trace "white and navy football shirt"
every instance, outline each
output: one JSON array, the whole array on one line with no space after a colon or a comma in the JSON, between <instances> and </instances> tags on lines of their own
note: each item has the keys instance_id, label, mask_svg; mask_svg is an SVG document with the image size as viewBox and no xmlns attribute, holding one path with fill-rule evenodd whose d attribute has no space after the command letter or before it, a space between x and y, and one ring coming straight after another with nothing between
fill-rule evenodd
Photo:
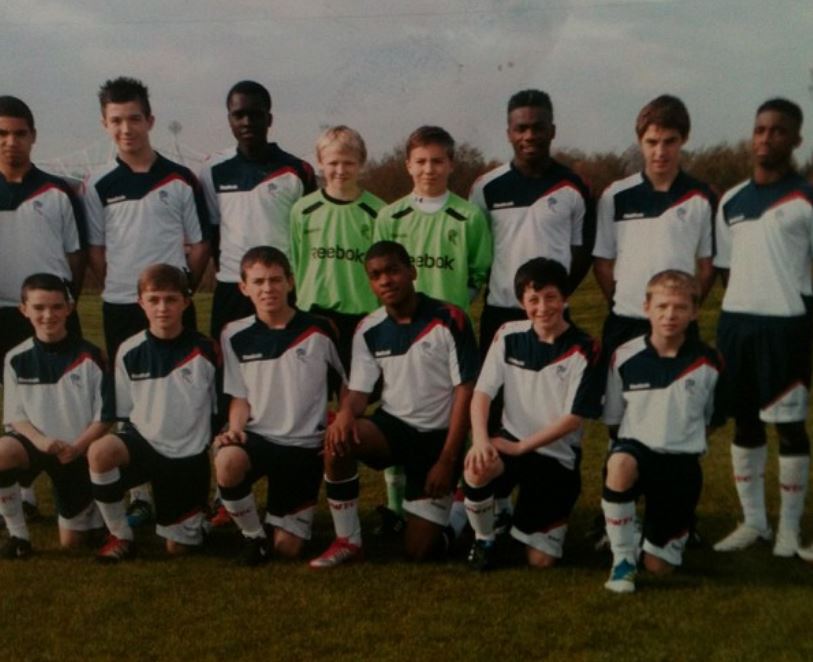
<instances>
[{"instance_id":1,"label":"white and navy football shirt","mask_svg":"<svg viewBox=\"0 0 813 662\"><path fill-rule=\"evenodd\" d=\"M716 197L708 186L680 171L668 191L656 191L644 173L640 172L612 183L601 196L598 207L597 232L593 256L614 261L614 275L615 285L613 312L621 316L644 319L643 307L647 283L653 275L669 268L695 274L698 258L710 258L714 255L713 226Z\"/></svg>"},{"instance_id":2,"label":"white and navy football shirt","mask_svg":"<svg viewBox=\"0 0 813 662\"><path fill-rule=\"evenodd\" d=\"M456 306L419 294L419 303L411 322L402 324L391 318L383 306L363 319L354 335L349 389L371 394L379 376L383 376L382 409L420 431L448 429L454 386L476 379L478 367L478 352L472 328L466 313Z\"/></svg>"},{"instance_id":3,"label":"white and navy football shirt","mask_svg":"<svg viewBox=\"0 0 813 662\"><path fill-rule=\"evenodd\" d=\"M185 244L199 243L209 237L209 218L202 191L196 178L188 169L158 154L148 172L135 172L119 158L90 177L85 184L84 202L87 214L89 245L105 247L107 267L103 296L104 301L115 304L129 304L137 302L137 278L144 269L153 264L164 263L186 270Z\"/></svg>"},{"instance_id":4,"label":"white and navy football shirt","mask_svg":"<svg viewBox=\"0 0 813 662\"><path fill-rule=\"evenodd\" d=\"M119 419L129 421L146 440L162 455L172 458L186 457L204 452L211 440L211 417L215 408L215 373L219 360L216 344L210 339L195 331L185 329L177 338L161 340L146 330L131 337L120 346L115 363L116 412Z\"/></svg>"},{"instance_id":5,"label":"white and navy football shirt","mask_svg":"<svg viewBox=\"0 0 813 662\"><path fill-rule=\"evenodd\" d=\"M85 247L87 236L84 210L70 185L63 180L32 166L19 183L9 182L0 173L0 307L18 306L22 283L26 277L34 273L50 273L70 281L72 276L66 254L75 252Z\"/></svg>"},{"instance_id":6,"label":"white and navy football shirt","mask_svg":"<svg viewBox=\"0 0 813 662\"><path fill-rule=\"evenodd\" d=\"M44 435L71 443L93 422L114 420L112 382L100 350L89 342L69 336L61 341L49 344L31 337L8 352L5 358L4 373L4 399L3 412L5 425L27 421Z\"/></svg>"},{"instance_id":7,"label":"white and navy football shirt","mask_svg":"<svg viewBox=\"0 0 813 662\"><path fill-rule=\"evenodd\" d=\"M344 382L344 374L330 323L325 319L298 310L283 330L271 328L254 315L231 323L223 331L222 342L225 370L224 391L234 397L247 400L252 412L245 429L281 445L317 448L322 445L326 424L329 373L334 370Z\"/></svg>"},{"instance_id":8,"label":"white and navy football shirt","mask_svg":"<svg viewBox=\"0 0 813 662\"><path fill-rule=\"evenodd\" d=\"M723 364L717 352L697 340L687 339L674 357L661 357L650 342L647 335L625 342L612 356L605 398L603 420L608 426L620 425L618 438L635 440L658 452L699 454L706 451L706 427L710 423L714 409L714 391Z\"/></svg>"},{"instance_id":9,"label":"white and navy football shirt","mask_svg":"<svg viewBox=\"0 0 813 662\"><path fill-rule=\"evenodd\" d=\"M316 182L312 167L300 159L280 149L276 143L270 143L265 159L259 162L246 159L235 147L212 156L202 168L200 175L213 225L219 227L219 252L217 280L233 283L240 281L240 261L247 250L260 245L268 245L278 248L290 257L290 212L294 203L304 195L316 190Z\"/></svg>"},{"instance_id":10,"label":"white and navy football shirt","mask_svg":"<svg viewBox=\"0 0 813 662\"><path fill-rule=\"evenodd\" d=\"M552 343L542 342L534 330L530 320L505 323L498 331L490 347L475 388L493 399L502 387L504 395L502 427L518 440L535 434L566 414L596 419L601 413L601 381L597 376L596 363L599 351L597 343L582 330L572 325ZM552 457L569 469L575 468L583 431L581 427L553 442L535 449L538 454Z\"/></svg>"},{"instance_id":11,"label":"white and navy football shirt","mask_svg":"<svg viewBox=\"0 0 813 662\"><path fill-rule=\"evenodd\" d=\"M511 308L518 307L514 290L514 276L519 267L532 258L543 257L556 260L570 270L573 246L582 246L585 222L591 223L592 208L588 189L577 174L554 160L542 178L527 178L511 164L505 164L485 174L475 181L469 199L480 207L490 219L494 245L493 258L486 301L489 305Z\"/></svg>"},{"instance_id":12,"label":"white and navy football shirt","mask_svg":"<svg viewBox=\"0 0 813 662\"><path fill-rule=\"evenodd\" d=\"M798 174L793 173L771 185L759 185L751 180L742 183L728 191L721 201L716 226L718 250L714 266L731 270L722 305L723 311L769 316L799 316L805 313L804 297L811 297L811 255L813 251L813 187Z\"/></svg>"}]
</instances>

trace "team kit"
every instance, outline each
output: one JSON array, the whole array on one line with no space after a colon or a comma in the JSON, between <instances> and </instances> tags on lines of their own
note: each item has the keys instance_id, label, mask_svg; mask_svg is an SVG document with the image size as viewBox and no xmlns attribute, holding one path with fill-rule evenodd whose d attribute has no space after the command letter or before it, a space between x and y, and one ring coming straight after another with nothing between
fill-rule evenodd
<instances>
[{"instance_id":1,"label":"team kit","mask_svg":"<svg viewBox=\"0 0 813 662\"><path fill-rule=\"evenodd\" d=\"M448 190L456 143L443 127L421 126L407 138L405 156L413 192L388 205L358 183L368 154L360 133L344 125L326 129L315 144L321 187L311 166L268 140L273 119L270 93L256 81L240 81L227 92L225 109L236 145L209 158L197 174L155 152L149 140L154 121L145 85L121 76L99 88L102 125L117 149L114 161L88 176L80 192L31 163L36 123L29 107L17 97L0 95L0 307L4 429L0 438L0 514L7 530L0 551L6 561L32 556L28 522L37 511L31 482L44 471L53 485L60 545L72 548L103 527L109 532L95 558L114 564L137 556L137 538L150 521L172 556L202 547L210 528L234 523L244 539L236 561L245 566L305 555L323 483L336 538L308 564L317 571L363 561L365 554L359 510L359 462L382 473L387 495L375 535L398 536L409 561L442 559L469 527L468 565L480 572L500 566L500 549L512 537L533 568L553 567L564 555L568 521L582 489L581 447L585 418L603 421L607 443L598 534L613 554L606 590L633 593L639 571L662 575L677 568L693 535L709 429L734 419L730 461L743 516L713 549L726 554L769 540L775 556L813 560L813 549L799 541L811 456L805 424L811 375L813 188L793 167L793 152L801 142L802 111L789 99L771 98L756 109L752 138L753 175L721 196L682 170L681 151L690 135L690 114L679 98L663 94L643 106L634 125L644 168L608 186L595 203L582 177L550 156L556 129L550 96L534 88L515 93L507 104L507 135L514 157L476 180L467 200ZM599 340L573 323L568 300L591 268L609 309ZM106 353L84 339L75 306L87 268L103 283L102 316ZM774 532L765 507L766 424L774 426L779 446L780 513ZM719 275L725 288L714 349L700 340L697 311ZM211 259L216 269L210 329L198 331L192 297ZM477 339L470 304L485 291ZM266 509L257 507L253 486L267 481Z\"/></svg>"}]
</instances>

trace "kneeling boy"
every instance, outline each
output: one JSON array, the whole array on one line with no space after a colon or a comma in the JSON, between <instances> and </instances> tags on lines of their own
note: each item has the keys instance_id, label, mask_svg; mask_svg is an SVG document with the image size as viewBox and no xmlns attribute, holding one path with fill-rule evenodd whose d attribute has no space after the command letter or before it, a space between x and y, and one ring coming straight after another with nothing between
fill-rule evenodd
<instances>
[{"instance_id":1,"label":"kneeling boy","mask_svg":"<svg viewBox=\"0 0 813 662\"><path fill-rule=\"evenodd\" d=\"M405 248L396 242L382 241L372 245L365 257L365 268L374 293L383 305L363 320L354 334L350 385L335 420L326 433L324 460L327 496L337 536L333 544L309 565L315 568L329 567L362 558L361 531L358 513L359 481L357 459L378 470L395 465L404 466L406 477L405 509L407 516L405 539L407 556L414 560L426 560L442 548L442 532L449 522L453 490L459 475L461 453L468 429L468 411L477 365L477 350L471 325L462 309L414 291L416 271ZM383 382L380 408L369 417L362 417L379 376Z\"/></svg>"},{"instance_id":2,"label":"kneeling boy","mask_svg":"<svg viewBox=\"0 0 813 662\"><path fill-rule=\"evenodd\" d=\"M654 275L648 283L644 309L652 327L649 334L629 341L618 348L611 359L603 419L611 428L616 425L618 434L607 461L602 507L613 557L613 568L604 588L621 594L634 591L637 560L635 517L636 499L642 495L647 503L643 526L643 563L647 570L661 575L680 565L702 486L700 457L706 450L706 427L711 422L716 384L722 365L717 352L687 334L687 328L697 316L700 293L698 281L686 272L667 270Z\"/></svg>"},{"instance_id":3,"label":"kneeling boy","mask_svg":"<svg viewBox=\"0 0 813 662\"><path fill-rule=\"evenodd\" d=\"M148 329L128 338L120 347L115 360L116 415L125 422L120 431L107 435L91 445L88 454L94 497L110 533L108 541L98 552L97 559L103 562L116 562L132 556L134 535L125 513L124 493L130 487L151 481L155 500L157 533L166 540L166 549L171 555L180 553L203 542L203 526L210 480L208 446L211 439L211 421L215 400L215 374L219 358L214 342L196 331L184 328L182 317L191 302L188 280L180 268L158 263L144 270L138 279L138 301L150 323Z\"/></svg>"},{"instance_id":4,"label":"kneeling boy","mask_svg":"<svg viewBox=\"0 0 813 662\"><path fill-rule=\"evenodd\" d=\"M228 428L215 438L215 464L218 486L224 505L247 541L238 560L241 565L254 566L269 560L270 546L251 491L253 483L263 476L268 478L267 520L274 528L273 547L280 555L290 558L298 556L309 537L322 477L321 454L327 415L328 381L333 370L338 382L344 382L344 373L329 320L295 309L287 301L295 286L290 263L280 250L265 245L249 249L242 259L240 289L253 303L257 314L229 324L224 331L222 341L225 371L224 392L231 396Z\"/></svg>"},{"instance_id":5,"label":"kneeling boy","mask_svg":"<svg viewBox=\"0 0 813 662\"><path fill-rule=\"evenodd\" d=\"M33 326L35 335L6 354L4 369L4 417L7 430L0 439L0 513L5 519L10 538L0 548L0 558L11 559L28 557L32 551L21 502L19 481L33 480L43 470L51 477L55 489L60 543L65 548L80 544L84 532L102 525L94 504L85 453L90 443L106 432L113 417L111 387L100 350L80 337L69 335L66 324L74 308L64 280L52 274L40 273L28 277L23 281L20 310Z\"/></svg>"},{"instance_id":6,"label":"kneeling boy","mask_svg":"<svg viewBox=\"0 0 813 662\"><path fill-rule=\"evenodd\" d=\"M596 363L599 349L591 337L564 318L569 276L564 266L550 258L535 258L522 265L515 274L515 293L527 316L527 320L506 323L499 329L488 351L471 403L473 443L465 461L464 486L466 510L476 537L469 556L469 565L478 570L490 570L494 564L494 496L496 488L508 493L518 484L519 490L511 535L526 545L528 564L537 567L550 567L561 557L568 518L580 492L581 482L579 471L583 417L598 417L600 411ZM489 438L488 419L491 402L500 389L505 393L501 431L497 437Z\"/></svg>"}]
</instances>

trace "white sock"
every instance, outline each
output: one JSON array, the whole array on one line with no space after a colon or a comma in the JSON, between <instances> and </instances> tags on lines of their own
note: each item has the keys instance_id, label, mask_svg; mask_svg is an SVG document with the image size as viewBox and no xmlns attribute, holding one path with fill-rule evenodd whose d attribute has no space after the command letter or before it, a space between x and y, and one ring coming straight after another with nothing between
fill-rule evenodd
<instances>
[{"instance_id":1,"label":"white sock","mask_svg":"<svg viewBox=\"0 0 813 662\"><path fill-rule=\"evenodd\" d=\"M134 541L134 534L127 521L125 501L122 499L115 502L103 502L95 500L107 528L112 535L121 540ZM98 486L112 485L120 480L120 472L117 467L109 471L100 473L90 471L91 482Z\"/></svg>"},{"instance_id":2,"label":"white sock","mask_svg":"<svg viewBox=\"0 0 813 662\"><path fill-rule=\"evenodd\" d=\"M625 559L634 566L637 562L636 554L635 501L621 503L609 502L603 499L601 503L605 518L605 526L613 555L613 567Z\"/></svg>"},{"instance_id":3,"label":"white sock","mask_svg":"<svg viewBox=\"0 0 813 662\"><path fill-rule=\"evenodd\" d=\"M810 456L779 456L779 481L781 502L779 528L799 532L800 522L804 509L804 505L807 488Z\"/></svg>"},{"instance_id":4,"label":"white sock","mask_svg":"<svg viewBox=\"0 0 813 662\"><path fill-rule=\"evenodd\" d=\"M23 511L22 506L21 490L18 483L14 483L13 485L0 488L0 514L4 518L9 535L18 538L29 540L30 538Z\"/></svg>"},{"instance_id":5,"label":"white sock","mask_svg":"<svg viewBox=\"0 0 813 662\"><path fill-rule=\"evenodd\" d=\"M254 539L267 537L256 507L256 503L253 494L249 493L248 495L235 501L222 499L222 502L232 519L237 525L245 537Z\"/></svg>"},{"instance_id":6,"label":"white sock","mask_svg":"<svg viewBox=\"0 0 813 662\"><path fill-rule=\"evenodd\" d=\"M513 503L510 495L506 497L495 498L494 505L495 515L498 515L504 512L513 513Z\"/></svg>"},{"instance_id":7,"label":"white sock","mask_svg":"<svg viewBox=\"0 0 813 662\"><path fill-rule=\"evenodd\" d=\"M767 450L766 445L754 449L731 445L732 463L737 493L743 512L745 524L761 531L768 528L765 500L764 482Z\"/></svg>"},{"instance_id":8,"label":"white sock","mask_svg":"<svg viewBox=\"0 0 813 662\"><path fill-rule=\"evenodd\" d=\"M149 503L151 506L155 504L153 498L148 482L140 485L130 488L130 503L131 503L137 500L143 501Z\"/></svg>"},{"instance_id":9,"label":"white sock","mask_svg":"<svg viewBox=\"0 0 813 662\"><path fill-rule=\"evenodd\" d=\"M468 520L467 517L467 513L464 501L457 498L455 498L452 503L450 515L449 525L452 529L456 538L460 536Z\"/></svg>"},{"instance_id":10,"label":"white sock","mask_svg":"<svg viewBox=\"0 0 813 662\"><path fill-rule=\"evenodd\" d=\"M477 540L494 540L495 498L491 496L481 501L473 501L468 498L464 501L469 523L474 531Z\"/></svg>"},{"instance_id":11,"label":"white sock","mask_svg":"<svg viewBox=\"0 0 813 662\"><path fill-rule=\"evenodd\" d=\"M22 487L21 492L22 500L34 506L38 505L36 495L32 486L27 487Z\"/></svg>"}]
</instances>

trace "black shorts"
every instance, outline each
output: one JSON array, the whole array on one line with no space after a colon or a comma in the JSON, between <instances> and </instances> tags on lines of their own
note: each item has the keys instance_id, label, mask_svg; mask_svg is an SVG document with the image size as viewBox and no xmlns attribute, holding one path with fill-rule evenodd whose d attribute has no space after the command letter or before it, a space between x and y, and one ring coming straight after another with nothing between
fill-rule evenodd
<instances>
[{"instance_id":1,"label":"black shorts","mask_svg":"<svg viewBox=\"0 0 813 662\"><path fill-rule=\"evenodd\" d=\"M761 316L723 311L720 315L717 332L717 346L724 360L725 368L719 379L717 405L722 415L743 419L754 419L758 415L764 422L777 423L804 421L807 415L807 406L811 375L811 319L809 315L788 318Z\"/></svg>"},{"instance_id":2,"label":"black shorts","mask_svg":"<svg viewBox=\"0 0 813 662\"><path fill-rule=\"evenodd\" d=\"M403 466L406 480L405 500L412 501L427 498L424 489L428 473L438 460L447 438L448 430L434 430L421 432L379 408L368 418L381 431L387 442L391 456L391 462L381 463L374 461L364 461L373 468L379 470L392 466ZM458 466L453 484L456 483L462 469L462 457Z\"/></svg>"},{"instance_id":3,"label":"black shorts","mask_svg":"<svg viewBox=\"0 0 813 662\"><path fill-rule=\"evenodd\" d=\"M610 455L621 452L634 456L637 462L639 478L633 490L635 497L643 496L645 500L645 514L643 526L644 539L659 548L665 548L670 542L686 535L694 521L694 513L701 494L703 481L701 465L697 454L656 452L639 442L628 439L619 439L610 450Z\"/></svg>"},{"instance_id":4,"label":"black shorts","mask_svg":"<svg viewBox=\"0 0 813 662\"><path fill-rule=\"evenodd\" d=\"M92 491L87 460L84 454L67 464L60 463L56 456L43 453L25 436L15 432L7 432L3 435L16 439L23 447L28 457L29 467L21 471L18 479L20 484L29 484L43 471L48 475L54 485L55 503L57 512L63 519L71 519L82 513L93 501Z\"/></svg>"},{"instance_id":5,"label":"black shorts","mask_svg":"<svg viewBox=\"0 0 813 662\"><path fill-rule=\"evenodd\" d=\"M0 364L1 366L7 352L28 338L34 336L34 330L28 319L24 317L17 307L0 307ZM69 334L75 337L81 337L81 327L77 311L75 309L67 319L66 326ZM3 376L0 370L0 383L2 383Z\"/></svg>"},{"instance_id":6,"label":"black shorts","mask_svg":"<svg viewBox=\"0 0 813 662\"><path fill-rule=\"evenodd\" d=\"M130 463L120 469L124 488L128 489L150 481L155 502L156 522L159 526L169 527L208 507L208 497L211 473L208 449L196 455L179 458L171 458L160 454L131 424L126 424L123 429L115 434L123 441L130 455Z\"/></svg>"},{"instance_id":7,"label":"black shorts","mask_svg":"<svg viewBox=\"0 0 813 662\"><path fill-rule=\"evenodd\" d=\"M324 470L321 448L307 448L277 444L255 433L247 432L245 445L240 446L248 455L251 468L245 480L253 483L263 477L268 478L267 497L267 512L274 517L283 518L316 504Z\"/></svg>"},{"instance_id":8,"label":"black shorts","mask_svg":"<svg viewBox=\"0 0 813 662\"><path fill-rule=\"evenodd\" d=\"M103 302L102 308L104 332L107 354L111 361L115 360L116 353L120 345L130 337L148 328L149 323L143 310L139 304L116 304ZM194 302L183 313L183 326L188 329L197 330L197 323Z\"/></svg>"},{"instance_id":9,"label":"black shorts","mask_svg":"<svg viewBox=\"0 0 813 662\"><path fill-rule=\"evenodd\" d=\"M499 454L506 470L495 480L495 494L510 494L515 487L519 487L513 518L513 526L528 537L535 533L547 530L566 523L581 491L580 461L581 453L577 451L575 469L568 469L554 458L534 452L516 456ZM502 436L507 439L512 438L503 431Z\"/></svg>"}]
</instances>

